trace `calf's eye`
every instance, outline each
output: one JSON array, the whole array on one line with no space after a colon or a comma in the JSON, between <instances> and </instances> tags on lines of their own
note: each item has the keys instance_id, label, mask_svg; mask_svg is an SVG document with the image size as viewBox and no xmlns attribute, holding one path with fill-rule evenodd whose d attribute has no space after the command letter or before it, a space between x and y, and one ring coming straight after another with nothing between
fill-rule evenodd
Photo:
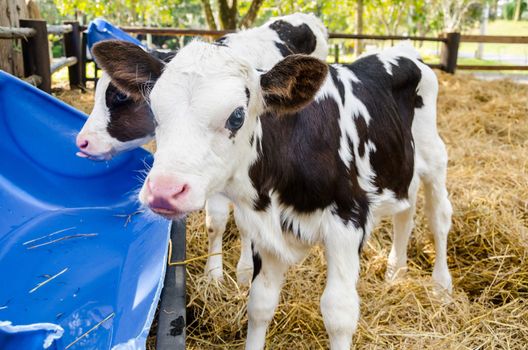
<instances>
[{"instance_id":1,"label":"calf's eye","mask_svg":"<svg viewBox=\"0 0 528 350\"><path fill-rule=\"evenodd\" d=\"M128 96L126 94L119 92L117 92L114 97L116 102L123 102L128 100Z\"/></svg>"},{"instance_id":2,"label":"calf's eye","mask_svg":"<svg viewBox=\"0 0 528 350\"><path fill-rule=\"evenodd\" d=\"M230 116L227 120L225 126L225 128L231 131L236 131L241 128L244 122L245 116L245 111L243 107L239 107L233 111Z\"/></svg>"}]
</instances>

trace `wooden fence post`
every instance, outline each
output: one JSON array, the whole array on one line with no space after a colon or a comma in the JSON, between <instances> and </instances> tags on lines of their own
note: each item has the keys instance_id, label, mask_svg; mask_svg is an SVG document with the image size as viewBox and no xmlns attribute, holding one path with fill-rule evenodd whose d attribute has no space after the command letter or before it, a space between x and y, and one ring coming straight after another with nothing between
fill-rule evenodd
<instances>
[{"instance_id":1,"label":"wooden fence post","mask_svg":"<svg viewBox=\"0 0 528 350\"><path fill-rule=\"evenodd\" d=\"M72 57L72 56L77 58L77 63L74 65L68 67L69 75L69 79L70 89L81 88L83 84L82 73L82 62L81 41L80 26L78 22L74 21L67 21L63 23L72 26L72 31L63 35L65 54L66 57Z\"/></svg>"},{"instance_id":2,"label":"wooden fence post","mask_svg":"<svg viewBox=\"0 0 528 350\"><path fill-rule=\"evenodd\" d=\"M87 61L87 36L85 32L81 32L81 59L80 63L81 67L81 73L82 83L83 87L86 87L87 79L86 69Z\"/></svg>"},{"instance_id":3,"label":"wooden fence post","mask_svg":"<svg viewBox=\"0 0 528 350\"><path fill-rule=\"evenodd\" d=\"M42 81L38 88L48 93L51 93L51 76L49 50L47 27L46 21L42 20L32 20L20 19L20 26L23 27L32 28L36 30L36 34L26 40L22 40L22 45L24 65L25 76L37 75L41 77Z\"/></svg>"},{"instance_id":4,"label":"wooden fence post","mask_svg":"<svg viewBox=\"0 0 528 350\"><path fill-rule=\"evenodd\" d=\"M335 56L334 63L339 63L339 48L338 44L335 44L334 46L334 50Z\"/></svg>"},{"instance_id":5,"label":"wooden fence post","mask_svg":"<svg viewBox=\"0 0 528 350\"><path fill-rule=\"evenodd\" d=\"M441 54L441 58L440 63L444 71L451 74L454 74L457 66L458 52L460 41L461 33L447 33L445 36L446 40L442 48Z\"/></svg>"}]
</instances>

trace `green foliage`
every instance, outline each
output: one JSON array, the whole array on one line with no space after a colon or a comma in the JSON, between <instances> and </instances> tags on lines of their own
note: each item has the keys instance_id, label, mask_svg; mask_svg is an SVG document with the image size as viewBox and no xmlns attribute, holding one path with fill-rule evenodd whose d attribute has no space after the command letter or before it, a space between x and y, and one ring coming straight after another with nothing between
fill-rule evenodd
<instances>
[{"instance_id":1,"label":"green foliage","mask_svg":"<svg viewBox=\"0 0 528 350\"><path fill-rule=\"evenodd\" d=\"M63 19L84 18L87 22L97 17L103 17L118 25L159 26L167 26L185 28L206 28L206 24L201 0L37 0L44 18L53 23L60 23ZM442 4L449 0L364 0L364 33L379 34L404 34L426 36L434 36L443 30L445 24ZM260 25L271 17L289 14L296 12L311 12L321 18L331 32L342 32L353 33L357 32L355 17L357 9L357 0L265 0L254 25ZM469 27L480 17L480 3L487 0L476 0L477 6L471 6L460 25ZM240 16L246 13L252 0L238 0L238 11ZM512 18L515 3L506 5ZM169 46L178 46L177 41Z\"/></svg>"},{"instance_id":2,"label":"green foliage","mask_svg":"<svg viewBox=\"0 0 528 350\"><path fill-rule=\"evenodd\" d=\"M516 1L512 1L503 5L503 9L502 14L504 19L511 20L513 20L515 14L516 6ZM527 3L523 1L521 4L521 14L524 13L527 8Z\"/></svg>"},{"instance_id":3,"label":"green foliage","mask_svg":"<svg viewBox=\"0 0 528 350\"><path fill-rule=\"evenodd\" d=\"M199 0L115 0L111 1L95 0L39 0L39 4L53 2L61 16L65 18L72 18L78 15L86 15L88 21L98 17L103 17L110 21L119 25L164 26L186 27L195 26L204 26L201 4Z\"/></svg>"}]
</instances>

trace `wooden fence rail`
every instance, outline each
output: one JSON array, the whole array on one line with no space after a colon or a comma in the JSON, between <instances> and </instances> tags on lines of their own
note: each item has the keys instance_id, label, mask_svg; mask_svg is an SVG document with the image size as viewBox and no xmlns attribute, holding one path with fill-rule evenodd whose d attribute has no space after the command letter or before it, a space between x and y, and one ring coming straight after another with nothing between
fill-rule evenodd
<instances>
[{"instance_id":1,"label":"wooden fence rail","mask_svg":"<svg viewBox=\"0 0 528 350\"><path fill-rule=\"evenodd\" d=\"M46 21L36 20L20 20L21 28L5 27L0 27L0 39L15 40L21 39L23 44L23 51L26 80L38 83L40 88L48 92L51 90L51 75L58 70L68 66L70 87L75 88L82 87L86 80L86 61L85 38L81 32L87 27L80 26L78 22L66 22L62 25L46 25ZM428 64L432 67L438 68L450 73L455 73L456 69L473 70L528 70L528 66L516 65L457 65L459 45L464 42L473 43L489 43L528 44L528 36L502 36L462 35L458 33L448 33L436 37L414 36L329 33L329 39L362 40L404 40L438 42L442 44L440 64ZM121 27L124 31L136 34L147 34L169 36L202 36L214 38L231 33L236 31L168 28L139 27ZM65 57L51 63L49 57L48 34L61 35L63 38ZM335 58L339 62L338 46L334 46Z\"/></svg>"},{"instance_id":2,"label":"wooden fence rail","mask_svg":"<svg viewBox=\"0 0 528 350\"><path fill-rule=\"evenodd\" d=\"M33 36L37 33L34 29L30 28L26 28L4 27L0 27L0 39L25 39Z\"/></svg>"},{"instance_id":3,"label":"wooden fence rail","mask_svg":"<svg viewBox=\"0 0 528 350\"><path fill-rule=\"evenodd\" d=\"M46 21L40 20L32 20L20 19L20 27L0 27L0 39L11 40L22 40L22 50L24 65L24 80L34 85L47 92L51 92L51 75L62 68L68 67L69 71L69 76L70 88L81 88L83 83L81 66L83 65L82 57L81 38L80 26L78 22L66 22L62 25L47 25ZM63 41L65 56L50 62L49 49L48 34L59 35L63 37Z\"/></svg>"},{"instance_id":4,"label":"wooden fence rail","mask_svg":"<svg viewBox=\"0 0 528 350\"><path fill-rule=\"evenodd\" d=\"M380 40L402 40L421 41L438 42L443 44L442 46L439 64L428 64L432 67L441 69L449 73L455 73L456 69L471 70L528 70L528 66L492 65L457 65L459 45L464 42L473 43L495 43L518 44L528 44L528 36L497 36L475 35L462 35L459 33L449 33L443 34L437 37L413 36L386 35L353 34L339 33L329 33L329 39ZM146 27L120 27L127 32L137 34L147 34L171 36L203 36L215 38L227 34L235 32L216 30L215 31L195 29L162 28ZM339 55L338 48L335 48L335 59L339 62Z\"/></svg>"}]
</instances>

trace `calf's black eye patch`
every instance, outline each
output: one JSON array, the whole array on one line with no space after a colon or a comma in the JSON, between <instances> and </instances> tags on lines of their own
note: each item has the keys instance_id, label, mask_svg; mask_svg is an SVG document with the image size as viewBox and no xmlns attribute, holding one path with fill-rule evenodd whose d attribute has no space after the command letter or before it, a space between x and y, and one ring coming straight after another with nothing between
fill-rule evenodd
<instances>
[{"instance_id":1,"label":"calf's black eye patch","mask_svg":"<svg viewBox=\"0 0 528 350\"><path fill-rule=\"evenodd\" d=\"M245 118L245 111L244 107L237 107L231 114L227 120L225 124L225 128L231 131L231 133L230 138L234 137L236 133L242 126L244 122Z\"/></svg>"}]
</instances>

